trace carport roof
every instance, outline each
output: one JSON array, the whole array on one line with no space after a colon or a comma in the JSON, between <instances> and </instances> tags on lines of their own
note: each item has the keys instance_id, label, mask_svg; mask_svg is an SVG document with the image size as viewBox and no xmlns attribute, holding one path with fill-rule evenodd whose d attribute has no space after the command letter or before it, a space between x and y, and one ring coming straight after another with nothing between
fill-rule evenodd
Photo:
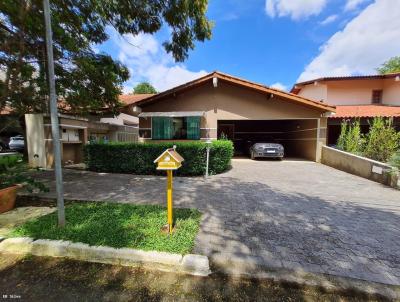
<instances>
[{"instance_id":1,"label":"carport roof","mask_svg":"<svg viewBox=\"0 0 400 302\"><path fill-rule=\"evenodd\" d=\"M202 85L213 80L213 78L238 86L244 87L262 93L275 95L287 101L316 109L325 112L335 112L335 107L316 101L311 100L297 95L256 83L252 82L226 74L216 71L215 71L203 77L186 83L165 91L141 100L136 103L139 106L159 101L172 95L178 94Z\"/></svg>"}]
</instances>

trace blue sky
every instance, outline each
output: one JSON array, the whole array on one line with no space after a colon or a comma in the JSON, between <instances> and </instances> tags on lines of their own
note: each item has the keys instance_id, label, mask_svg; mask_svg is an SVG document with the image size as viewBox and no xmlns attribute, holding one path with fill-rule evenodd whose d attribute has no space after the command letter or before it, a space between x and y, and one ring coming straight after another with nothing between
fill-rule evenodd
<instances>
[{"instance_id":1,"label":"blue sky","mask_svg":"<svg viewBox=\"0 0 400 302\"><path fill-rule=\"evenodd\" d=\"M178 65L163 49L161 44L168 38L168 29L164 28L155 35L120 36L109 28L110 40L96 48L108 53L125 63L130 69L131 79L125 84L125 91L129 92L135 84L141 81L148 81L161 91L201 76L213 70L217 70L260 83L288 90L297 81L306 80L321 76L336 75L367 74L374 73L376 67L394 55L400 55L400 0L228 0L209 0L208 17L215 22L212 39L203 43L196 43L196 48L190 52L188 60Z\"/></svg>"}]
</instances>

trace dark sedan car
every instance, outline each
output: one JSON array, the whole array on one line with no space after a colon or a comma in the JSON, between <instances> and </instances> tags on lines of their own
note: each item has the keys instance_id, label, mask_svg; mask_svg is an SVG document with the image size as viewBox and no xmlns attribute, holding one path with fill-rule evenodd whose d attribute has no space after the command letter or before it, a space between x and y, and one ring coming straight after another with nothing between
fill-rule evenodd
<instances>
[{"instance_id":1,"label":"dark sedan car","mask_svg":"<svg viewBox=\"0 0 400 302\"><path fill-rule=\"evenodd\" d=\"M250 150L250 155L251 159L260 158L258 157L271 158L277 158L282 159L284 156L284 148L281 144L277 143L272 143L258 142L251 145Z\"/></svg>"}]
</instances>

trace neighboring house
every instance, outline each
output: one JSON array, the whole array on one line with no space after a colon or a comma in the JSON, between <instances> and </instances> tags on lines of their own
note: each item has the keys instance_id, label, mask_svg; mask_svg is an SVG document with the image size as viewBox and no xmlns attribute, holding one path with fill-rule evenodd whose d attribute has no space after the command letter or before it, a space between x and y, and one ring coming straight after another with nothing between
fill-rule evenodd
<instances>
[{"instance_id":1,"label":"neighboring house","mask_svg":"<svg viewBox=\"0 0 400 302\"><path fill-rule=\"evenodd\" d=\"M133 126L138 127L139 121L137 116L139 113L138 108L135 104L139 101L146 98L153 96L155 94L129 94L125 95L120 95L119 99L123 106L120 110L119 114L113 117L104 117L100 119L101 122L119 125Z\"/></svg>"},{"instance_id":2,"label":"neighboring house","mask_svg":"<svg viewBox=\"0 0 400 302\"><path fill-rule=\"evenodd\" d=\"M124 125L100 122L98 118L76 116L63 114L59 114L59 119L62 161L63 165L83 163L83 145L93 141L105 141L136 142L138 139L138 128ZM28 150L28 159L31 167L53 168L53 143L50 116L41 114L25 114L26 134L26 143Z\"/></svg>"},{"instance_id":3,"label":"neighboring house","mask_svg":"<svg viewBox=\"0 0 400 302\"><path fill-rule=\"evenodd\" d=\"M203 77L155 95L150 96L142 100L134 102L135 109L139 113L139 134L142 140L162 141L167 140L199 140L216 139L223 136L233 140L237 151L245 152L249 141L258 141L273 140L283 144L287 155L305 158L319 162L322 145L326 143L326 126L327 116L336 111L334 107L302 97L218 72L213 72Z\"/></svg>"},{"instance_id":4,"label":"neighboring house","mask_svg":"<svg viewBox=\"0 0 400 302\"><path fill-rule=\"evenodd\" d=\"M394 121L394 125L400 130L400 73L391 73L393 74L362 76L336 77L326 77L295 84L291 91L297 95L318 101L325 104L336 106L336 114L328 119L328 144L335 144L340 133L340 125L343 119L350 120L359 119L364 132L368 131L370 121L374 117L392 117Z\"/></svg>"},{"instance_id":5,"label":"neighboring house","mask_svg":"<svg viewBox=\"0 0 400 302\"><path fill-rule=\"evenodd\" d=\"M59 119L61 142L62 163L65 165L70 164L83 163L83 145L90 142L97 141L138 142L138 117L134 116L133 103L151 95L123 95L119 97L123 106L118 114L114 116L104 108L99 114L92 113L85 117L68 114L59 114ZM53 165L53 149L51 129L51 124L49 116L41 114L25 114L26 132L29 162L31 166L36 167L51 168Z\"/></svg>"}]
</instances>

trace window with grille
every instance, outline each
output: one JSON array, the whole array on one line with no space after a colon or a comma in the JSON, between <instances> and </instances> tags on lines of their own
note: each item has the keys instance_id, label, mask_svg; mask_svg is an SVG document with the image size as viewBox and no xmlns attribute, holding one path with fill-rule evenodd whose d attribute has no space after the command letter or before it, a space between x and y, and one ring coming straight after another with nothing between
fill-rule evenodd
<instances>
[{"instance_id":1,"label":"window with grille","mask_svg":"<svg viewBox=\"0 0 400 302\"><path fill-rule=\"evenodd\" d=\"M382 102L382 90L373 90L372 93L372 103L375 104L381 104Z\"/></svg>"}]
</instances>

